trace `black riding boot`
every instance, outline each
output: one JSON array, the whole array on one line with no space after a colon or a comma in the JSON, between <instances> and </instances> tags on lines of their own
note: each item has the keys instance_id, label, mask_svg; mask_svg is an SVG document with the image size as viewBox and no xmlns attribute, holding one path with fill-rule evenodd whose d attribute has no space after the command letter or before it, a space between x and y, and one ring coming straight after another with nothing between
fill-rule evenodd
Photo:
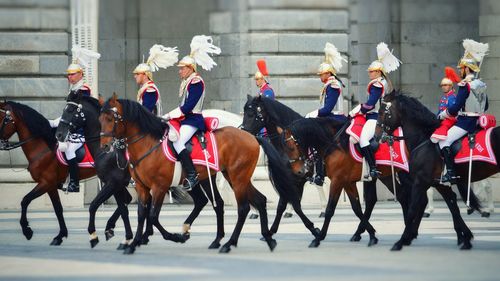
<instances>
[{"instance_id":1,"label":"black riding boot","mask_svg":"<svg viewBox=\"0 0 500 281\"><path fill-rule=\"evenodd\" d=\"M72 159L67 161L68 164L69 176L70 177L68 185L66 189L67 192L79 192L80 187L79 186L79 170L78 163L76 158Z\"/></svg>"},{"instance_id":2,"label":"black riding boot","mask_svg":"<svg viewBox=\"0 0 500 281\"><path fill-rule=\"evenodd\" d=\"M441 178L441 182L448 182L451 184L456 184L457 182L458 177L456 176L454 171L455 169L454 155L453 154L450 147L448 145L447 147L443 147L441 150L442 156L443 156L445 165L446 165L447 173Z\"/></svg>"},{"instance_id":3,"label":"black riding boot","mask_svg":"<svg viewBox=\"0 0 500 281\"><path fill-rule=\"evenodd\" d=\"M187 191L191 191L191 189L199 183L198 177L198 173L197 173L189 153L186 148L184 150L179 153L179 159L182 165L182 166L186 173L186 176L183 183L183 189Z\"/></svg>"},{"instance_id":4,"label":"black riding boot","mask_svg":"<svg viewBox=\"0 0 500 281\"><path fill-rule=\"evenodd\" d=\"M377 170L376 165L375 157L370 145L361 148L361 151L369 166L369 175L372 179L376 179L378 176L380 172Z\"/></svg>"},{"instance_id":5,"label":"black riding boot","mask_svg":"<svg viewBox=\"0 0 500 281\"><path fill-rule=\"evenodd\" d=\"M315 163L315 172L316 174L313 180L314 185L323 186L324 182L325 173L325 169L323 161L320 157Z\"/></svg>"}]
</instances>

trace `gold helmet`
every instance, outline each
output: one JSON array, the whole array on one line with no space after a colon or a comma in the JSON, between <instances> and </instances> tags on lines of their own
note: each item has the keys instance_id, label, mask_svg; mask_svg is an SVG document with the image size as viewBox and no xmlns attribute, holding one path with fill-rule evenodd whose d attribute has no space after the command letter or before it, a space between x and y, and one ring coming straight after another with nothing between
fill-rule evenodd
<instances>
[{"instance_id":1,"label":"gold helmet","mask_svg":"<svg viewBox=\"0 0 500 281\"><path fill-rule=\"evenodd\" d=\"M370 71L380 71L385 74L386 74L398 69L401 63L401 62L392 52L384 42L382 42L377 45L377 60L373 61L369 66L367 70Z\"/></svg>"},{"instance_id":2,"label":"gold helmet","mask_svg":"<svg viewBox=\"0 0 500 281\"><path fill-rule=\"evenodd\" d=\"M321 63L318 69L317 74L320 75L326 73L330 73L334 75L342 68L342 61L347 62L347 60L342 57L342 56L336 47L332 44L328 42L327 42L324 49L325 57L324 62Z\"/></svg>"},{"instance_id":3,"label":"gold helmet","mask_svg":"<svg viewBox=\"0 0 500 281\"><path fill-rule=\"evenodd\" d=\"M83 73L83 68L85 68L89 67L93 59L98 59L100 58L100 54L94 51L89 50L81 47L75 44L72 48L72 62L68 67L66 71L67 74L71 74L81 72Z\"/></svg>"},{"instance_id":4,"label":"gold helmet","mask_svg":"<svg viewBox=\"0 0 500 281\"><path fill-rule=\"evenodd\" d=\"M150 54L146 63L143 62L136 67L133 72L134 74L138 74L145 73L150 80L154 79L153 78L153 73L161 68L165 69L175 64L178 60L178 52L177 47L172 48L163 46L158 44L154 44L149 51L149 55Z\"/></svg>"},{"instance_id":5,"label":"gold helmet","mask_svg":"<svg viewBox=\"0 0 500 281\"><path fill-rule=\"evenodd\" d=\"M324 62L322 63L321 63L318 69L317 74L320 75L326 73L330 73L334 74L336 73L335 70L331 64Z\"/></svg>"},{"instance_id":6,"label":"gold helmet","mask_svg":"<svg viewBox=\"0 0 500 281\"><path fill-rule=\"evenodd\" d=\"M221 49L213 44L213 40L211 36L199 35L194 36L190 44L191 51L189 55L182 58L178 65L180 67L185 66L192 67L195 72L197 71L197 65L199 65L205 70L210 71L213 67L217 65L210 55L211 54L221 54Z\"/></svg>"},{"instance_id":7,"label":"gold helmet","mask_svg":"<svg viewBox=\"0 0 500 281\"><path fill-rule=\"evenodd\" d=\"M442 79L440 85L441 86L453 86L453 83L451 79L450 81L450 79L446 77Z\"/></svg>"},{"instance_id":8,"label":"gold helmet","mask_svg":"<svg viewBox=\"0 0 500 281\"><path fill-rule=\"evenodd\" d=\"M470 39L465 39L463 42L463 46L465 50L464 55L458 64L457 68L465 67L469 67L472 71L476 72L480 72L480 65L484 57L488 53L489 45L486 43L480 43Z\"/></svg>"},{"instance_id":9,"label":"gold helmet","mask_svg":"<svg viewBox=\"0 0 500 281\"><path fill-rule=\"evenodd\" d=\"M179 61L179 62L177 66L180 67L185 66L193 68L193 69L196 73L197 70L196 63L194 59L194 58L189 55L184 57Z\"/></svg>"}]
</instances>

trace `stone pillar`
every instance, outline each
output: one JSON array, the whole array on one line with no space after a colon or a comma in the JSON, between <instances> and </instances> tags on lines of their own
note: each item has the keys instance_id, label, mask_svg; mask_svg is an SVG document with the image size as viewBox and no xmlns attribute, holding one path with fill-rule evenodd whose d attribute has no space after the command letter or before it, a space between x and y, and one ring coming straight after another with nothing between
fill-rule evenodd
<instances>
[{"instance_id":1,"label":"stone pillar","mask_svg":"<svg viewBox=\"0 0 500 281\"><path fill-rule=\"evenodd\" d=\"M489 54L486 56L481 68L480 77L488 85L489 108L489 112L500 118L500 92L497 90L500 89L500 1L490 0L479 0L479 29L480 41L484 43L489 43Z\"/></svg>"}]
</instances>

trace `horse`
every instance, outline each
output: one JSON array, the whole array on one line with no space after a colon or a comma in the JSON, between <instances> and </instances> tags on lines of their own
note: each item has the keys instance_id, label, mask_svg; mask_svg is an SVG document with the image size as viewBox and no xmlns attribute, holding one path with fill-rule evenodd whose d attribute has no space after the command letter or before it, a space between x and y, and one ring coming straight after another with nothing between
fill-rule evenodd
<instances>
[{"instance_id":1,"label":"horse","mask_svg":"<svg viewBox=\"0 0 500 281\"><path fill-rule=\"evenodd\" d=\"M99 120L101 124L101 145L108 143L115 138L126 138L130 160L132 176L136 182L136 188L140 204L138 209L139 219L136 235L126 253L133 253L141 238L144 221L146 215L147 205L151 202L148 217L165 238L177 242L185 242L181 234L170 234L163 228L158 219L161 207L165 194L173 183L174 164L165 158L162 151L158 148L161 144L168 125L145 109L139 104L133 101L118 99L115 95L104 104ZM270 144L234 127L224 127L213 132L216 140L219 162L224 176L234 190L238 206L238 220L232 235L228 241L222 246L219 252L227 253L231 250L231 246L236 246L245 220L250 208L251 203L260 212L261 232L272 252L278 243L272 237L267 224L266 197L257 190L251 183L251 177L256 165L259 154L259 145L263 147L269 161L268 166L274 186L282 196L291 192L289 183L290 171L286 168L286 162ZM207 179L209 171L214 176L215 170L207 171L206 167L196 166L200 179ZM313 227L310 232L315 233Z\"/></svg>"},{"instance_id":2,"label":"horse","mask_svg":"<svg viewBox=\"0 0 500 281\"><path fill-rule=\"evenodd\" d=\"M397 251L401 250L404 245L410 245L413 239L411 233L418 230L418 226L415 222L424 210L425 206L420 198L426 198L425 193L430 186L438 183L443 167L443 162L437 145L430 141L430 137L436 128L440 126L440 122L433 113L415 98L394 91L384 97L379 113L375 135L375 140L380 141L384 133L390 136L396 128L401 127L410 155L410 175L413 180L411 186L411 199L409 203L408 219L411 223L406 225L401 238L393 245L392 250ZM471 240L474 236L461 217L455 201L452 207L459 213L456 219L454 215L454 230L461 229L463 237L459 237L457 245L462 245L460 249L467 250L472 248ZM499 172L499 164L494 165L485 162L473 161L471 182L479 181ZM456 164L456 173L460 177L457 186L463 198L467 198L468 170L468 163ZM496 160L500 158L500 130L497 126L491 132L491 143ZM471 191L471 208L480 211L479 203L476 203L475 196Z\"/></svg>"},{"instance_id":3,"label":"horse","mask_svg":"<svg viewBox=\"0 0 500 281\"><path fill-rule=\"evenodd\" d=\"M56 159L57 142L55 137L47 119L38 112L27 105L11 101L0 102L0 150L9 150L21 147L29 163L28 170L32 178L37 184L28 194L24 196L21 202L21 216L20 223L23 235L29 240L33 237L33 231L29 225L27 217L27 209L30 203L35 199L48 192L59 226L59 231L58 235L54 237L50 244L54 246L61 245L64 238L68 238L68 233L63 214L63 210L58 191L62 186L66 179L68 174L68 169ZM80 171L80 179L86 179L95 176L95 170L92 168L82 168ZM110 226L114 225L120 214L119 210L116 210L106 224ZM13 143L9 142L8 139L17 132L19 142Z\"/></svg>"},{"instance_id":4,"label":"horse","mask_svg":"<svg viewBox=\"0 0 500 281\"><path fill-rule=\"evenodd\" d=\"M287 153L291 159L298 159L292 165L293 172L300 173L304 168L303 159L307 159L307 152L312 148L316 149L325 160L327 175L331 180L330 195L320 239L316 239L311 242L311 247L317 247L326 236L330 221L335 211L342 187L347 186L354 188L357 181L361 180L362 164L354 160L349 151L349 135L344 131L349 123L333 120L329 118L315 118L295 121L284 131L282 140L287 149ZM392 194L396 188L397 198L402 207L405 224L408 224L408 209L409 195L408 188L412 180L407 173L400 171L398 175L399 182L395 180L395 188L392 182L392 172L390 167L378 165L381 174L379 178ZM375 237L375 230L369 221L373 209L377 200L375 180L365 182L364 189L366 207L364 215L360 217L360 223L354 235L355 239L366 229L371 237L368 246L376 245L379 239ZM441 185L435 186L448 204L456 203L456 198L451 190ZM459 211L450 207L454 217L459 215ZM415 237L419 234L415 231L410 234ZM457 231L457 235L462 232ZM420 219L416 223L420 223Z\"/></svg>"},{"instance_id":5,"label":"horse","mask_svg":"<svg viewBox=\"0 0 500 281\"><path fill-rule=\"evenodd\" d=\"M101 107L97 100L91 97L79 95L70 95L66 106L62 115L60 124L56 132L56 137L60 140L64 140L71 134L81 128L84 128L84 135L90 150L95 160L95 166L98 176L105 184L99 193L90 205L89 210L90 215L89 222L88 231L91 237L90 241L92 248L98 243L98 239L95 233L95 215L98 207L113 195L114 195L118 205L128 214L127 204L131 201L123 203L121 198L117 196L124 192L128 193L126 187L130 180L129 163L125 157L125 153L126 147L123 141L115 141L102 150L99 145L100 137L100 127L99 118ZM203 208L209 202L201 189L197 188L189 192L194 202L194 208L192 212L185 221L183 226L187 234L190 227ZM223 201L216 189L215 192L216 198L220 198L220 204L214 207L217 216L218 228L216 238L208 248L218 248L224 235L223 220ZM127 215L127 223L125 224L126 236L126 240L116 249L121 250L126 249L130 243L133 235ZM153 229L152 225L148 223L143 238L142 236L141 245L145 245L149 243L149 238L153 233ZM209 183L205 181L200 184L208 193Z\"/></svg>"},{"instance_id":6,"label":"horse","mask_svg":"<svg viewBox=\"0 0 500 281\"><path fill-rule=\"evenodd\" d=\"M240 128L254 135L258 134L264 127L267 131L268 137L277 150L284 154L284 149L279 140L279 134L278 130L287 126L294 121L304 118L300 114L280 102L260 96L254 97L247 95L247 101L244 106L243 122ZM280 222L287 205L287 201L280 196L277 207L276 217L270 229L272 233L277 233ZM299 176L294 174L294 179L295 187L299 192L299 201L302 196L304 189L304 185L312 175L312 173L305 173ZM309 220L304 216L301 210L299 216L307 226ZM348 193L351 199L354 194L350 189ZM321 212L320 217L324 217L324 212ZM357 198L357 189L355 195ZM313 170L311 166L309 170ZM353 205L353 210L356 208Z\"/></svg>"}]
</instances>

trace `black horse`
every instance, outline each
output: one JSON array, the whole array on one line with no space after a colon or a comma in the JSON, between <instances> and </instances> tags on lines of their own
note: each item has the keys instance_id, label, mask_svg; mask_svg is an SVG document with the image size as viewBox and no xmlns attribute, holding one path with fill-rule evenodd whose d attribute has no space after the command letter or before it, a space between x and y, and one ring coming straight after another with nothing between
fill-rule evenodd
<instances>
[{"instance_id":1,"label":"black horse","mask_svg":"<svg viewBox=\"0 0 500 281\"><path fill-rule=\"evenodd\" d=\"M407 219L410 223L406 225L405 229L400 240L395 243L391 250L401 250L404 245L410 245L414 238L412 234L417 231L419 226L418 222L424 211L427 200L425 194L428 187L439 185L438 179L443 168L443 164L438 147L430 141L430 137L436 128L440 126L440 121L436 118L435 114L430 111L416 99L394 91L384 97L379 113L375 136L375 140L381 140L384 133L390 136L396 128L402 127L404 136L410 155L410 175L413 180L411 186L411 193ZM461 217L456 200L447 205L452 213L454 221L454 227L457 233L458 245L462 244L461 249L468 249L472 247L471 240L474 236ZM494 165L483 162L473 162L472 169L472 181L479 181L499 172L499 165ZM460 176L457 186L462 198L467 199L468 163L464 164L457 164L457 175ZM492 146L497 160L500 156L500 130L497 126L491 133ZM480 205L473 193L470 193L471 208L479 211Z\"/></svg>"},{"instance_id":2,"label":"black horse","mask_svg":"<svg viewBox=\"0 0 500 281\"><path fill-rule=\"evenodd\" d=\"M126 187L130 180L129 163L125 158L125 150L126 148L124 140L116 139L102 150L99 148L100 134L100 125L99 118L101 107L96 99L76 94L68 96L68 103L64 110L58 130L56 134L57 138L63 139L68 135L80 128L84 128L85 134L85 138L90 150L94 157L97 173L99 177L105 184L97 196L92 202L89 208L90 215L88 231L91 236L90 242L93 247L99 242L95 233L95 215L98 207L113 195L116 200L118 205L125 209L126 214L128 214L127 205L123 206L123 201L118 195L124 192L128 193ZM194 203L194 208L191 213L185 221L183 227L185 237L188 238L190 227L201 211L208 202L207 196L204 193L209 194L210 186L208 180L200 181L201 188L193 188L189 193L193 199ZM210 244L209 248L215 249L220 247L220 242L224 236L223 211L224 203L216 187L214 191L217 204L214 208L217 218L217 232L216 239ZM149 243L149 236L153 235L153 227L149 220L146 225L146 230L141 239L142 246ZM125 224L127 242L119 245L118 249L126 249L133 236L127 216L127 221ZM106 237L108 240L108 233L110 228L109 224L106 228ZM213 175L212 180L215 187L216 177ZM209 200L212 201L211 195Z\"/></svg>"},{"instance_id":3,"label":"black horse","mask_svg":"<svg viewBox=\"0 0 500 281\"><path fill-rule=\"evenodd\" d=\"M294 121L303 118L301 115L277 101L259 96L253 97L248 95L246 103L244 107L244 115L241 129L249 132L254 135L258 134L264 127L267 131L267 134L272 144L280 153L284 154L284 148L280 140L280 130ZM308 180L312 173L308 172L300 176L294 175L293 181L299 196L298 201L295 206L289 202L285 197L280 197L278 202L276 216L274 221L270 229L271 233L277 233L280 222L287 205L289 203L295 208L296 206L300 207L300 199L303 193L304 185ZM311 223L301 210L297 213L306 226ZM320 217L324 216L323 212ZM308 170L312 170L311 166Z\"/></svg>"}]
</instances>

